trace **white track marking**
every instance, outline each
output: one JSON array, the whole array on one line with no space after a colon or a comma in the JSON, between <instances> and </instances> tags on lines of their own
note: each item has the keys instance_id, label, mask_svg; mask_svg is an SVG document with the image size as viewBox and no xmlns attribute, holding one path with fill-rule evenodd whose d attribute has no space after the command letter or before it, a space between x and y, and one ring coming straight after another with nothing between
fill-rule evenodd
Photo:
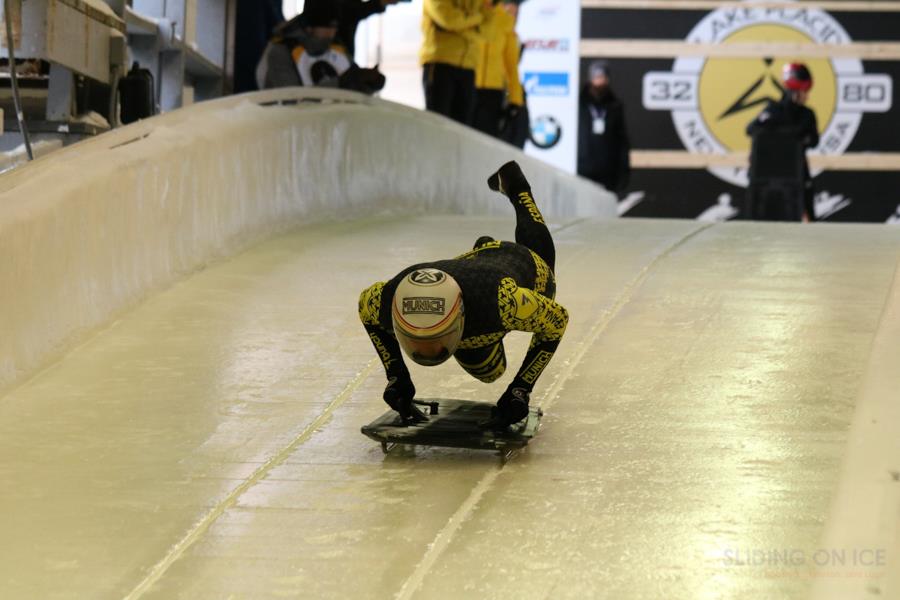
<instances>
[{"instance_id":1,"label":"white track marking","mask_svg":"<svg viewBox=\"0 0 900 600\"><path fill-rule=\"evenodd\" d=\"M372 373L376 366L380 364L376 359L372 359L367 364L305 429L287 445L253 472L250 476L218 503L195 524L178 543L171 547L165 557L154 566L143 580L126 596L124 600L136 600L142 597L166 572L209 528L221 515L235 504L239 497L268 475L272 469L282 464L296 448L308 440L352 394Z\"/></svg>"}]
</instances>

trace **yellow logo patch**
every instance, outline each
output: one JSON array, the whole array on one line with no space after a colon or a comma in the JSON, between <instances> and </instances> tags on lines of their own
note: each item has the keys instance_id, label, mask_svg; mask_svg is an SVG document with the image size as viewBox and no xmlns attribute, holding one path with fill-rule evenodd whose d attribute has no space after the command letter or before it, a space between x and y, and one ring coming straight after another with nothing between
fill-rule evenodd
<instances>
[{"instance_id":1,"label":"yellow logo patch","mask_svg":"<svg viewBox=\"0 0 900 600\"><path fill-rule=\"evenodd\" d=\"M518 289L515 294L516 309L515 312L515 319L524 320L531 318L539 307L539 302L532 291L525 289Z\"/></svg>"}]
</instances>

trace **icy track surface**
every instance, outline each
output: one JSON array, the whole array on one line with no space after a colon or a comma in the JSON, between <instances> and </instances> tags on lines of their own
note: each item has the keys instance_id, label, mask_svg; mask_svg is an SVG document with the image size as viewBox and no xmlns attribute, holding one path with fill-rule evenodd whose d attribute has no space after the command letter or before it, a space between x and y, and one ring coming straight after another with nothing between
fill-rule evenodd
<instances>
[{"instance_id":1,"label":"icy track surface","mask_svg":"<svg viewBox=\"0 0 900 600\"><path fill-rule=\"evenodd\" d=\"M4 598L613 598L802 598L811 588L810 578L783 566L734 564L753 549L796 549L810 557L823 538L868 357L897 264L900 236L890 228L587 220L556 224L559 295L572 317L567 336L532 398L547 410L543 430L528 449L504 466L493 454L442 449L399 451L386 457L358 428L382 412L383 373L355 312L359 290L415 261L449 257L467 250L478 236L513 237L512 210L508 219L452 217L379 220L304 228L201 272L147 301L31 380L0 399L0 595ZM528 337L509 335L510 372L500 382L485 387L451 365L413 372L420 394L495 401L520 363Z\"/></svg>"}]
</instances>

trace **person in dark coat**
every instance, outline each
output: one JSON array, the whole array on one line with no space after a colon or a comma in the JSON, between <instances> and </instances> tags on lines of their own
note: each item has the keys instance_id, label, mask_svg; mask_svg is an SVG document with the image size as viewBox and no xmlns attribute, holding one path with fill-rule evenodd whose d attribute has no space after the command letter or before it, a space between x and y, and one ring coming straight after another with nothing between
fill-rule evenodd
<instances>
[{"instance_id":1,"label":"person in dark coat","mask_svg":"<svg viewBox=\"0 0 900 600\"><path fill-rule=\"evenodd\" d=\"M783 97L778 101L770 100L767 106L748 126L746 130L747 134L752 137L763 131L782 132L799 143L804 151L819 145L819 132L815 113L806 106L813 83L812 75L806 65L799 63L785 64L782 76L784 91ZM801 220L806 223L815 220L814 203L814 194L810 170L804 152L802 160L803 180L802 217L788 206L782 211L769 210L767 214L751 214L750 218L764 220ZM754 165L751 165L750 193L759 182L754 181Z\"/></svg>"},{"instance_id":2,"label":"person in dark coat","mask_svg":"<svg viewBox=\"0 0 900 600\"><path fill-rule=\"evenodd\" d=\"M236 21L235 40L234 93L254 91L258 89L255 74L257 66L276 27L284 21L281 0L238 0Z\"/></svg>"},{"instance_id":3,"label":"person in dark coat","mask_svg":"<svg viewBox=\"0 0 900 600\"><path fill-rule=\"evenodd\" d=\"M384 13L388 5L389 6L397 3L402 0L341 0L342 7L342 18L338 27L337 38L347 50L348 56L352 59L355 55L355 37L360 22L374 15Z\"/></svg>"},{"instance_id":4,"label":"person in dark coat","mask_svg":"<svg viewBox=\"0 0 900 600\"><path fill-rule=\"evenodd\" d=\"M602 185L607 189L619 193L627 187L630 176L630 144L627 132L623 103L616 97L610 85L610 70L607 62L600 60L592 63L588 70L589 81L580 94L579 108L578 174Z\"/></svg>"}]
</instances>

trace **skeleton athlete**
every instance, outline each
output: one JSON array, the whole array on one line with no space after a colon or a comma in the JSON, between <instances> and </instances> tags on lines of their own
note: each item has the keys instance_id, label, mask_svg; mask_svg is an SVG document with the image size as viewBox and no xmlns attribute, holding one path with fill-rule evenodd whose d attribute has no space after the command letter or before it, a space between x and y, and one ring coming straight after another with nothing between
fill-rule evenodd
<instances>
[{"instance_id":1,"label":"skeleton athlete","mask_svg":"<svg viewBox=\"0 0 900 600\"><path fill-rule=\"evenodd\" d=\"M533 336L523 364L498 401L488 427L503 428L528 416L530 393L558 347L568 322L567 310L555 301L555 249L551 235L533 198L530 187L517 163L509 162L488 179L489 187L506 195L516 211L516 242L498 241L486 236L478 239L472 250L456 258L412 265L387 282L378 282L363 291L359 300L359 316L384 366L389 381L382 397L408 424L428 419L412 404L416 391L402 353L420 365L431 366L441 364L452 356L469 374L485 383L495 382L506 370L506 358L502 340L509 331L532 332Z\"/></svg>"}]
</instances>

